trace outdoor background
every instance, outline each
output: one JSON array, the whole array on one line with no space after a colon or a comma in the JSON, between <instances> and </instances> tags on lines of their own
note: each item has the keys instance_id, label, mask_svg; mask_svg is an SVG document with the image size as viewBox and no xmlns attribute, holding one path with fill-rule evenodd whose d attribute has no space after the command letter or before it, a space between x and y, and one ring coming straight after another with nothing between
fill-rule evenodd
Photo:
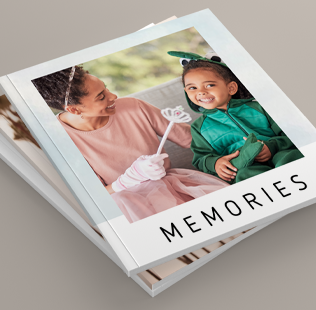
<instances>
[{"instance_id":1,"label":"outdoor background","mask_svg":"<svg viewBox=\"0 0 316 310\"><path fill-rule=\"evenodd\" d=\"M183 51L196 53L203 56L212 49L199 33L193 27L188 29L133 47L94 60L83 64L84 69L88 70L91 74L96 76L104 82L110 91L121 97L158 85L178 77L182 74L182 67L177 57L173 57L167 54L168 51Z\"/></svg>"}]
</instances>

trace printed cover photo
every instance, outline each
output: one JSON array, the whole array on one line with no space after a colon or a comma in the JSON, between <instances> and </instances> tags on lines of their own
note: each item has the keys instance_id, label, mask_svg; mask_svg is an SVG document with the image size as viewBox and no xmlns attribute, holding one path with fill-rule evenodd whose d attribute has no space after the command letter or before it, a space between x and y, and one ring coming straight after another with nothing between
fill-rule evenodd
<instances>
[{"instance_id":1,"label":"printed cover photo","mask_svg":"<svg viewBox=\"0 0 316 310\"><path fill-rule=\"evenodd\" d=\"M16 101L8 96L40 145L72 190L92 224L98 228L117 253L131 274L140 271L204 246L268 221L311 203L314 196L309 186L310 176L308 169L316 138L315 129L302 114L213 15L206 10L146 30L9 75L8 79L18 91L21 98Z\"/></svg>"},{"instance_id":2,"label":"printed cover photo","mask_svg":"<svg viewBox=\"0 0 316 310\"><path fill-rule=\"evenodd\" d=\"M61 124L130 223L140 220L241 181L302 158L302 154L252 95L193 27L168 36L39 78L32 81ZM176 119L167 137L170 142L170 149L158 151L160 144L158 137L164 136L172 117ZM168 51L176 46L190 52ZM184 112L183 107L177 108L177 104L182 104L189 113ZM179 88L185 88L179 94ZM155 102L155 106L147 102ZM188 124L194 119L192 126ZM181 156L181 162L176 158ZM177 124L177 117L181 122Z\"/></svg>"}]
</instances>

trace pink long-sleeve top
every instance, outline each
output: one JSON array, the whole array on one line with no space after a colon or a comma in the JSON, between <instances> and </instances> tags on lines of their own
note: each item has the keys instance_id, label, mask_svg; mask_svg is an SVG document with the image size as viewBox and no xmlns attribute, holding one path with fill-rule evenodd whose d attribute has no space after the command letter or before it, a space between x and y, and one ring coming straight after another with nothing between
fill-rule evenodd
<instances>
[{"instance_id":1,"label":"pink long-sleeve top","mask_svg":"<svg viewBox=\"0 0 316 310\"><path fill-rule=\"evenodd\" d=\"M169 123L161 114L159 109L141 100L133 98L121 98L116 100L116 113L109 117L108 123L103 127L99 129L91 131L82 131L75 129L61 121L58 115L57 118L104 185L112 184L139 156L156 154L159 144L157 135L162 137ZM190 125L182 123L183 124L175 124L168 136L169 140L185 148L189 148L192 138L190 130ZM164 165L166 170L170 168L170 160L167 158Z\"/></svg>"}]
</instances>

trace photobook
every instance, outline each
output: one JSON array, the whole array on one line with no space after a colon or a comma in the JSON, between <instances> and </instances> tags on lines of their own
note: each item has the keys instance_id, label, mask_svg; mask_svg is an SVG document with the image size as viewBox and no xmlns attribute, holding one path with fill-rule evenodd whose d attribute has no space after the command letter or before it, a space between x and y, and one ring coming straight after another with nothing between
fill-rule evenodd
<instances>
[{"instance_id":1,"label":"photobook","mask_svg":"<svg viewBox=\"0 0 316 310\"><path fill-rule=\"evenodd\" d=\"M267 223L315 202L311 176L313 172L312 158L315 150L316 132L314 127L268 76L208 9L159 25L2 77L0 81L6 95L41 148L57 170L89 220L108 242L118 257L126 273L131 276L259 225Z\"/></svg>"},{"instance_id":2,"label":"photobook","mask_svg":"<svg viewBox=\"0 0 316 310\"><path fill-rule=\"evenodd\" d=\"M122 265L117 256L98 230L92 224L86 216L63 181L41 149L35 139L31 134L9 101L0 89L0 157L30 185L64 216L90 240L104 253L122 269ZM148 293L153 297L165 290L169 287L217 256L224 252L234 245L268 225L269 223L240 233L174 259L133 276L132 279L137 283ZM176 18L175 16L164 21L165 22ZM142 29L153 26L152 24Z\"/></svg>"},{"instance_id":3,"label":"photobook","mask_svg":"<svg viewBox=\"0 0 316 310\"><path fill-rule=\"evenodd\" d=\"M64 216L90 240L104 253L122 269L122 264L112 249L97 229L92 224L86 216L48 159L15 110L12 105L0 89L0 157L16 172L58 211ZM165 290L169 287L217 256L224 252L234 245L268 225L269 223L240 233L205 247L159 265L133 276L132 279L137 283L148 293L153 297ZM165 22L176 18L175 16L164 21ZM153 26L152 24L142 29Z\"/></svg>"}]
</instances>

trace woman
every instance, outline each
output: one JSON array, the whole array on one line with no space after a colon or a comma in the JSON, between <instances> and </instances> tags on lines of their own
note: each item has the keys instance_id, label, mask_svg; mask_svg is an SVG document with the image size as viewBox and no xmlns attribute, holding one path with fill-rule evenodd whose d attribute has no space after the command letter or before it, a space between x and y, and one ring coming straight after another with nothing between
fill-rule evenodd
<instances>
[{"instance_id":1,"label":"woman","mask_svg":"<svg viewBox=\"0 0 316 310\"><path fill-rule=\"evenodd\" d=\"M59 121L76 145L129 221L133 222L181 204L227 186L228 184L212 176L196 171L184 169L170 169L170 161L165 153L158 156L154 155L157 151L159 144L157 135L162 136L167 128L169 122L161 115L160 110L145 102L134 98L123 98L117 99L117 96L109 91L101 80L91 75L80 66L75 66L32 81L49 106L53 108L66 111L56 115ZM185 148L189 148L191 141L190 126L186 124L175 124L167 139Z\"/></svg>"}]
</instances>

